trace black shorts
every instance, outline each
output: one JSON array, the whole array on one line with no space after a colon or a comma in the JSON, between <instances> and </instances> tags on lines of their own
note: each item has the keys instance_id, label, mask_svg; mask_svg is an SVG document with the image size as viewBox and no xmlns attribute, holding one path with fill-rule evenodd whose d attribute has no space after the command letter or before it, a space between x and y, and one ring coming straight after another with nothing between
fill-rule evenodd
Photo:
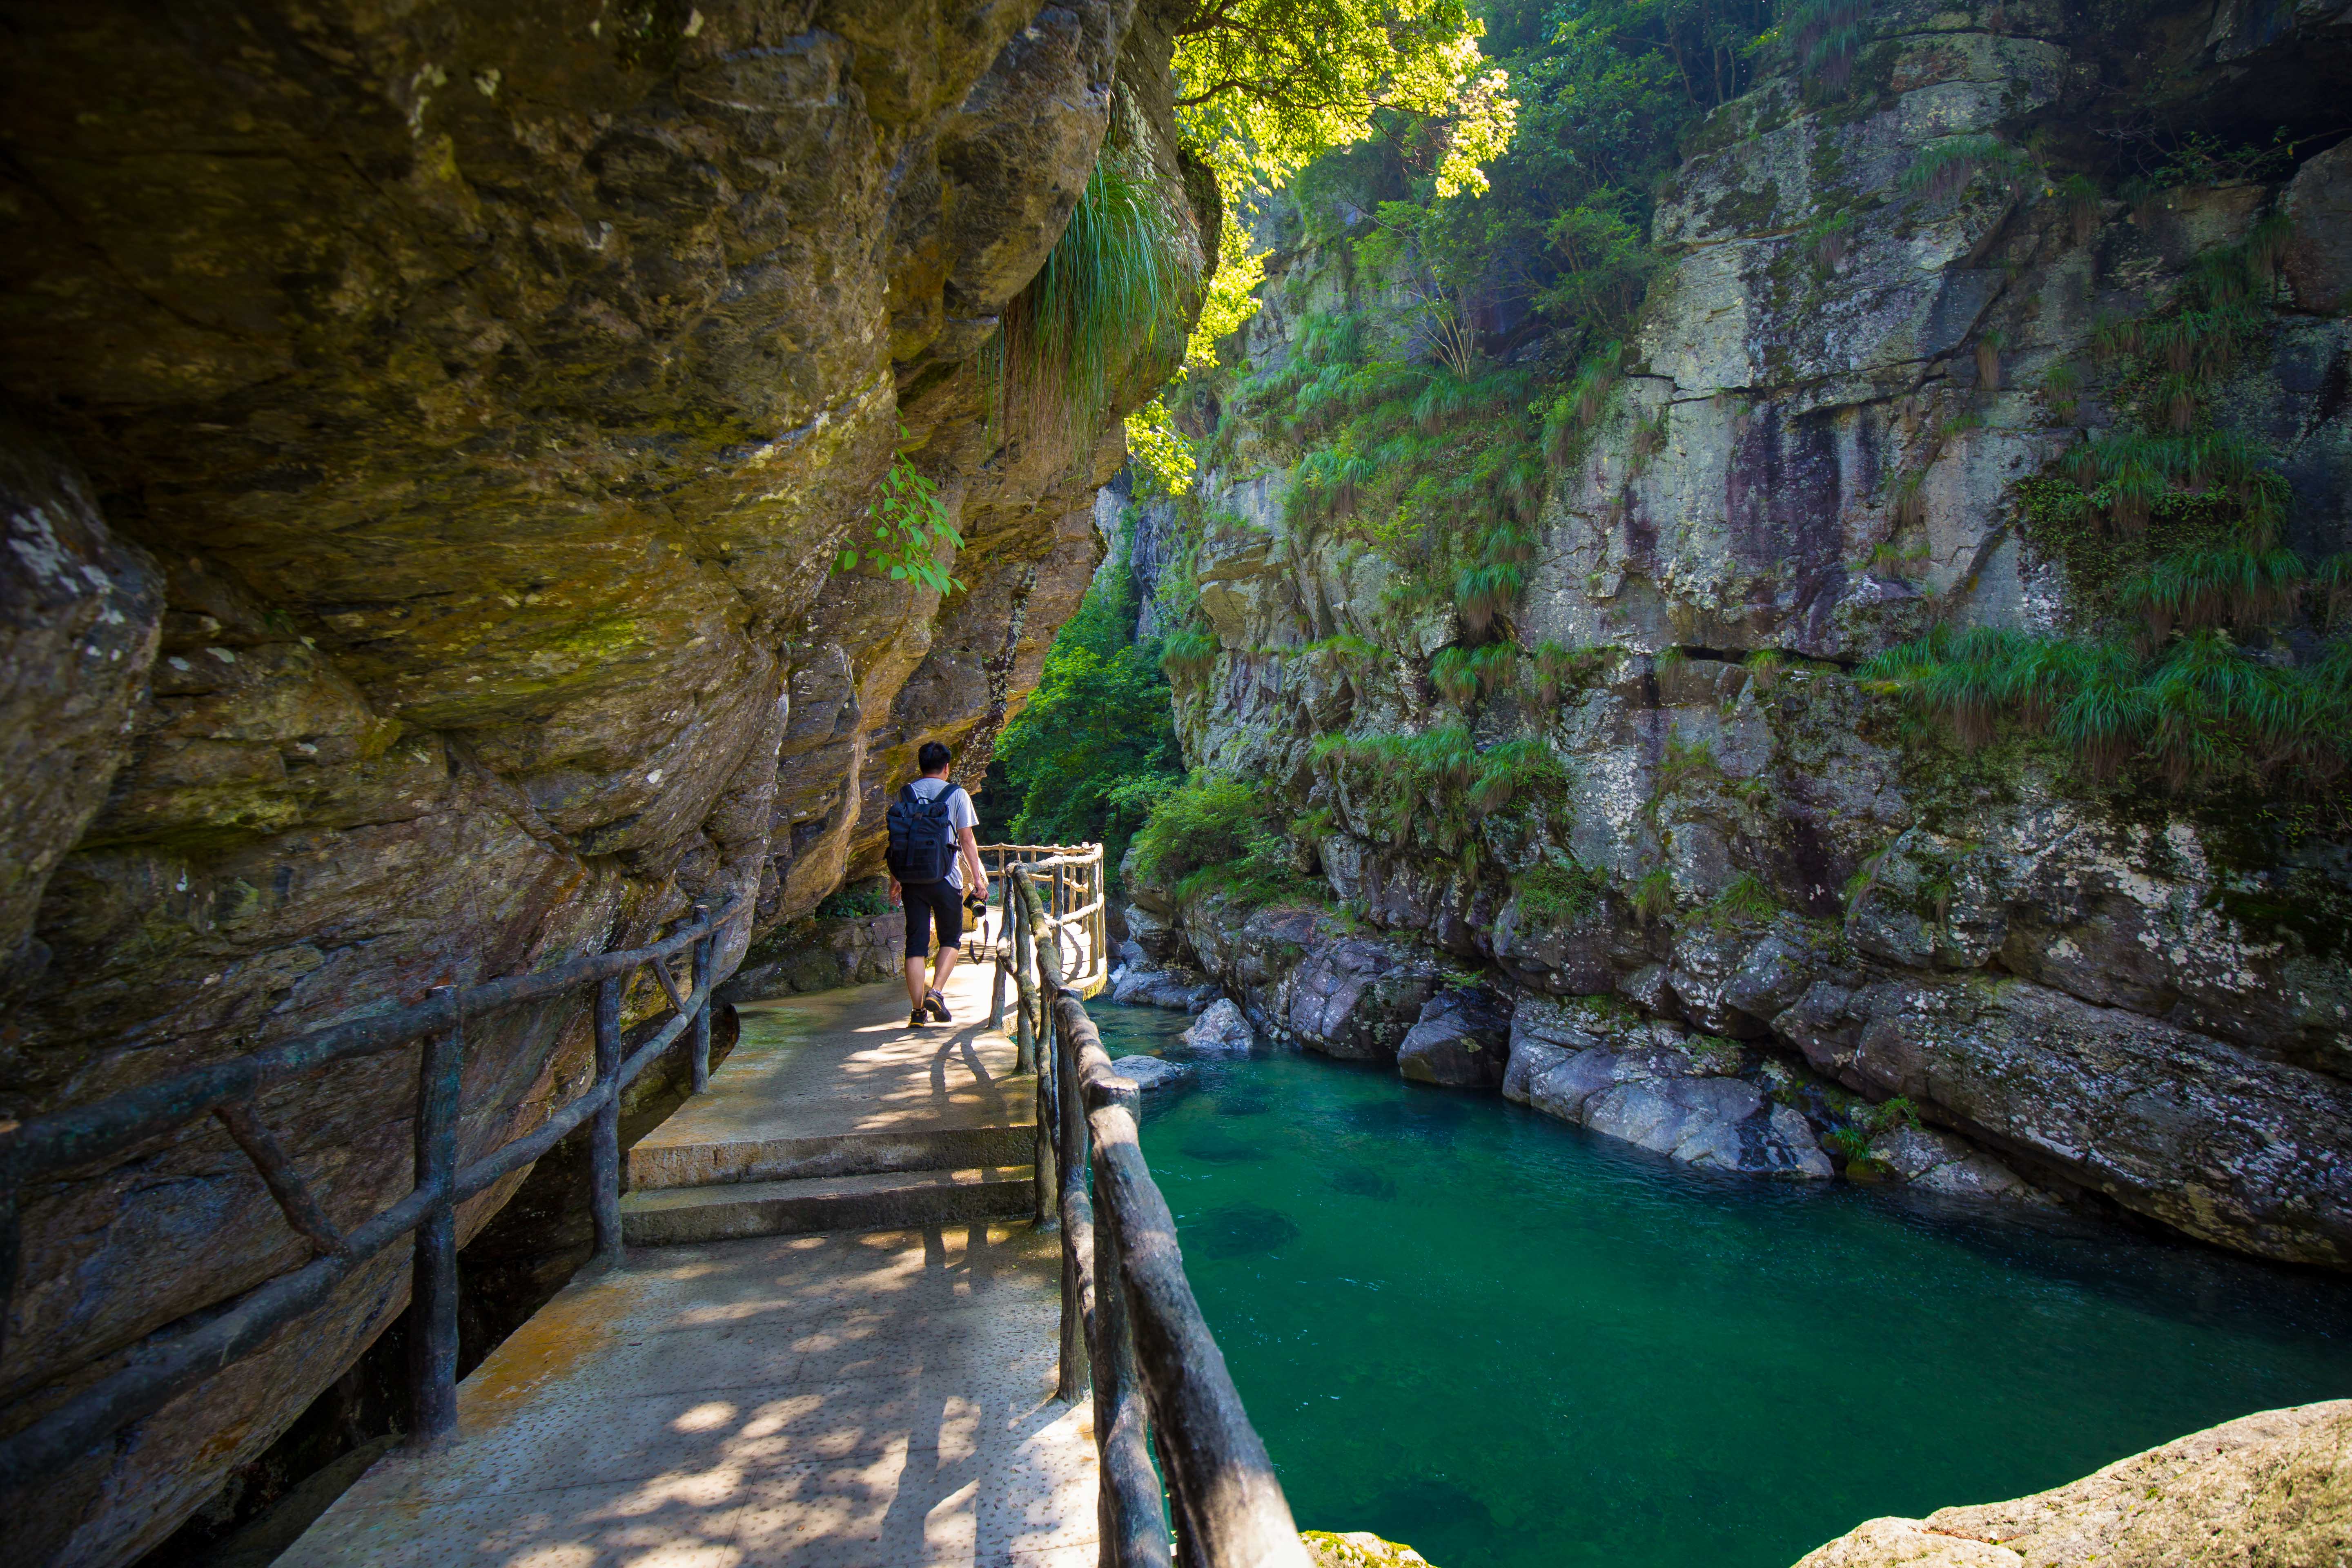
<instances>
[{"instance_id":1,"label":"black shorts","mask_svg":"<svg viewBox=\"0 0 2352 1568\"><path fill-rule=\"evenodd\" d=\"M941 949L952 948L960 942L961 933L961 892L944 879L929 883L901 885L905 917L905 954L918 958L929 955L930 928L935 921Z\"/></svg>"}]
</instances>

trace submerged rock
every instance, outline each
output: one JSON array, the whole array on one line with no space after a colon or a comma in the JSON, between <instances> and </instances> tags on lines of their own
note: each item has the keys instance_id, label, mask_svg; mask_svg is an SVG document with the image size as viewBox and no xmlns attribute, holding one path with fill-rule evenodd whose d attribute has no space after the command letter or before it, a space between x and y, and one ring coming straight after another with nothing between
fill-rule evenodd
<instances>
[{"instance_id":1,"label":"submerged rock","mask_svg":"<svg viewBox=\"0 0 2352 1568\"><path fill-rule=\"evenodd\" d=\"M1872 1520L1801 1558L1796 1568L2311 1568L2352 1561L2352 1400L2258 1412L2126 1458L2070 1485L2006 1502L1942 1509L1923 1520L1892 1517Z\"/></svg>"},{"instance_id":2,"label":"submerged rock","mask_svg":"<svg viewBox=\"0 0 2352 1568\"><path fill-rule=\"evenodd\" d=\"M1220 997L1202 1012L1181 1036L1184 1042L1197 1050L1246 1054L1256 1045L1256 1037L1246 1017L1232 1000Z\"/></svg>"},{"instance_id":3,"label":"submerged rock","mask_svg":"<svg viewBox=\"0 0 2352 1568\"><path fill-rule=\"evenodd\" d=\"M1180 1086L1193 1077L1193 1069L1188 1065L1140 1054L1112 1058L1111 1065L1115 1071L1135 1082L1139 1090L1148 1093Z\"/></svg>"},{"instance_id":4,"label":"submerged rock","mask_svg":"<svg viewBox=\"0 0 2352 1568\"><path fill-rule=\"evenodd\" d=\"M1448 1087L1497 1089L1503 1082L1509 1054L1510 1022L1497 997L1482 988L1444 992L1423 1005L1413 1027L1406 1035L1398 1051L1398 1071L1406 1079Z\"/></svg>"},{"instance_id":5,"label":"submerged rock","mask_svg":"<svg viewBox=\"0 0 2352 1568\"><path fill-rule=\"evenodd\" d=\"M1117 1005L1150 1006L1177 1011L1199 1012L1209 1006L1217 996L1216 985L1197 973L1180 970L1129 966L1110 974L1110 998Z\"/></svg>"}]
</instances>

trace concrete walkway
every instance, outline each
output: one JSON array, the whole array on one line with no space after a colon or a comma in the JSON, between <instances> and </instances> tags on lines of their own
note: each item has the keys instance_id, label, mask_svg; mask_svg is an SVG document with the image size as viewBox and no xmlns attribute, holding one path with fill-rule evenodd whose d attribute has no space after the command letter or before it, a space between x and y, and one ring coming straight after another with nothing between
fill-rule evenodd
<instances>
[{"instance_id":1,"label":"concrete walkway","mask_svg":"<svg viewBox=\"0 0 2352 1568\"><path fill-rule=\"evenodd\" d=\"M460 1384L460 1439L423 1459L398 1450L378 1463L278 1561L282 1568L493 1563L502 1568L730 1568L767 1563L812 1568L1075 1568L1096 1561L1097 1500L1090 1406L1053 1404L1059 1262L1054 1241L1019 1223L981 1219L892 1230L779 1236L632 1249L624 1270L578 1278ZM1003 1079L1011 1047L975 1030L907 1031L903 994L887 1028L868 1017L885 988L872 987L746 1011L745 1042L714 1079L714 1095L679 1113L704 1119L702 1131L665 1147L707 1149L722 1121L770 1142L779 1125L721 1087L813 1089L848 1079L870 1084L894 1137L927 1120L919 1108L980 1104ZM832 1109L787 1114L789 1139L830 1117L846 1136L876 1129L837 1095L815 1094ZM1008 1121L947 1115L956 1136ZM985 993L950 998L961 1017L977 1018ZM995 1109L1020 1108L1026 1079Z\"/></svg>"},{"instance_id":2,"label":"concrete walkway","mask_svg":"<svg viewBox=\"0 0 2352 1568\"><path fill-rule=\"evenodd\" d=\"M1034 1079L1014 1074L1015 1048L1002 1032L984 1027L992 968L967 963L952 977L947 995L955 1024L910 1028L901 985L870 985L741 1008L742 1039L712 1080L711 1093L692 1100L631 1149L623 1212L629 1243L666 1244L793 1231L959 1223L1032 1213Z\"/></svg>"}]
</instances>

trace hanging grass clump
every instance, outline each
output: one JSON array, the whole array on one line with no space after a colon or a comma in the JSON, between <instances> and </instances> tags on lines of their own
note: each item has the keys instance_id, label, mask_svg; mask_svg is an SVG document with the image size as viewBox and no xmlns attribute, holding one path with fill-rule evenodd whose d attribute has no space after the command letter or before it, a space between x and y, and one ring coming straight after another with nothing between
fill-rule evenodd
<instances>
[{"instance_id":1,"label":"hanging grass clump","mask_svg":"<svg viewBox=\"0 0 2352 1568\"><path fill-rule=\"evenodd\" d=\"M1089 445L1105 422L1120 378L1131 364L1182 352L1181 294L1190 278L1172 222L1151 181L1129 169L1118 150L1105 146L1066 228L1032 282L1003 310L999 331L982 349L982 368L993 430L1035 437L1065 437L1076 446Z\"/></svg>"}]
</instances>

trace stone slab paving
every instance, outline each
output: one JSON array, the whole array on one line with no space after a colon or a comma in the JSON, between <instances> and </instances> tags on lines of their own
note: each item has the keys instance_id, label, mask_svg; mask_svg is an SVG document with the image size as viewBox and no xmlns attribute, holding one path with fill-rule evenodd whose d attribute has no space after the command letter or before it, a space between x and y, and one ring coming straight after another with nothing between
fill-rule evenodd
<instances>
[{"instance_id":1,"label":"stone slab paving","mask_svg":"<svg viewBox=\"0 0 2352 1568\"><path fill-rule=\"evenodd\" d=\"M460 1438L428 1457L396 1450L377 1463L278 1561L278 1567L736 1568L790 1563L794 1568L1077 1568L1096 1561L1097 1495L1090 1406L1053 1403L1058 1268L1054 1237L993 1222L927 1230L781 1237L635 1251L621 1272L575 1279L460 1384Z\"/></svg>"}]
</instances>

